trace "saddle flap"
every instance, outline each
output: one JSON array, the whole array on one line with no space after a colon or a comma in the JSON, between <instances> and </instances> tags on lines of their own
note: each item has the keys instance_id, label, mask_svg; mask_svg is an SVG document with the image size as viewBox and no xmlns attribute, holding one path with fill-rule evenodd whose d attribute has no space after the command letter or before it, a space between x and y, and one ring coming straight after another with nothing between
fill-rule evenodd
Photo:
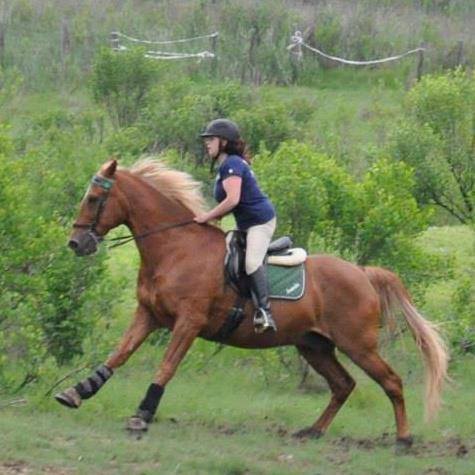
<instances>
[{"instance_id":1,"label":"saddle flap","mask_svg":"<svg viewBox=\"0 0 475 475\"><path fill-rule=\"evenodd\" d=\"M242 280L241 277L244 272L245 253L246 241L246 233L237 230L226 232L226 246L227 250L225 258L225 272L227 279L238 292L240 294L244 296L248 296L249 292L247 287L247 283Z\"/></svg>"}]
</instances>

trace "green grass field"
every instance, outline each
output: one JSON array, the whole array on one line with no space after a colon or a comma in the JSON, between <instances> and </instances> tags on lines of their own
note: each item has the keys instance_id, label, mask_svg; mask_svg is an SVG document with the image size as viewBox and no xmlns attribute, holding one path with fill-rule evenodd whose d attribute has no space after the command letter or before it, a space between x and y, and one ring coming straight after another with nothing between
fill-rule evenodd
<instances>
[{"instance_id":1,"label":"green grass field","mask_svg":"<svg viewBox=\"0 0 475 475\"><path fill-rule=\"evenodd\" d=\"M383 393L373 382L350 366L350 371L357 374L359 385L323 439L304 442L294 440L290 433L311 423L328 401L328 392L320 390L297 390L297 377L280 378L275 375L264 380L261 369L243 356L222 354L200 371L185 367L170 385L164 397L157 421L140 441L132 438L124 431L125 419L132 413L146 388L158 358L136 358L116 375L95 398L88 401L78 410L70 410L58 405L50 398L35 397L28 405L1 409L0 455L0 473L50 473L211 474L473 474L475 470L475 419L473 415L473 392L475 388L475 361L473 357L461 358L452 368L453 381L447 388L444 407L437 421L428 425L423 422L421 388L415 380L406 387L407 406L416 442L408 454L396 455L394 447L394 422L389 402Z\"/></svg>"},{"instance_id":2,"label":"green grass field","mask_svg":"<svg viewBox=\"0 0 475 475\"><path fill-rule=\"evenodd\" d=\"M291 434L313 422L328 402L329 393L322 381L313 377L299 388L300 374L282 367L274 353L226 348L213 357L215 346L203 341L197 341L167 389L158 414L158 420L141 440L132 439L124 429L126 418L132 414L151 380L164 350L163 346L146 343L97 395L78 410L69 410L57 404L46 392L59 376L51 377L18 397L28 401L22 405L5 405L14 398L0 401L0 474L34 473L221 474L475 474L475 418L473 414L473 394L475 390L475 359L473 355L459 356L451 362L451 381L446 388L443 408L438 419L426 425L423 418L422 366L412 341L404 340L383 349L383 354L404 379L408 413L415 439L414 447L407 454L396 454L394 417L388 399L379 387L344 357L340 356L345 365L358 381L357 387L323 439L303 442L292 439ZM117 277L126 279L126 290L104 334L104 341L113 342L125 328L134 305L134 285L137 256L133 246L126 246L111 253L110 270ZM459 267L470 255L473 235L466 227L431 228L420 239L423 244L454 256ZM428 288L426 312L438 307L437 320L443 320L443 312L450 310L451 281ZM64 388L86 374L87 370L73 376L58 387ZM284 354L292 359L292 349Z\"/></svg>"},{"instance_id":3,"label":"green grass field","mask_svg":"<svg viewBox=\"0 0 475 475\"><path fill-rule=\"evenodd\" d=\"M132 439L124 430L125 420L134 412L157 368L164 348L156 343L146 343L98 394L76 411L65 409L45 394L55 381L85 362L78 360L58 374L47 374L41 383L16 396L0 396L0 474L157 474L424 474L475 474L475 418L473 414L473 395L475 391L475 359L473 355L459 356L451 362L452 381L446 386L445 404L437 421L427 424L423 421L422 370L414 344L406 340L382 351L405 381L407 406L415 441L414 447L406 454L396 454L394 449L395 427L391 404L379 387L343 357L342 361L358 381L358 386L323 439L301 442L294 440L291 434L313 422L328 402L329 393L322 381L314 378L299 390L300 374L282 368L275 352L247 351L227 348L212 358L215 346L199 340L167 389L158 414L158 420L141 440ZM335 74L314 88L288 88L268 87L267 93L284 100L307 99L315 105L315 114L304 136L347 164L354 174L360 175L371 160L373 151L385 142L401 109L404 87L401 83L386 84L355 74L352 83L349 76ZM109 269L124 284L119 304L100 322L98 331L85 345L88 361L105 356L125 329L135 305L135 278L139 258L132 244L110 252ZM71 95L54 94L19 97L2 110L3 117L11 117L12 128L21 127L23 118L57 109L84 110L92 105L85 91ZM462 226L430 228L420 239L420 243L443 256L451 256L459 270L473 262L473 232ZM451 303L456 279L447 279L428 287L423 312L438 322L456 318ZM87 374L87 369L58 386L63 389ZM24 399L26 404L10 405L13 399ZM122 228L114 233L126 234Z\"/></svg>"}]
</instances>

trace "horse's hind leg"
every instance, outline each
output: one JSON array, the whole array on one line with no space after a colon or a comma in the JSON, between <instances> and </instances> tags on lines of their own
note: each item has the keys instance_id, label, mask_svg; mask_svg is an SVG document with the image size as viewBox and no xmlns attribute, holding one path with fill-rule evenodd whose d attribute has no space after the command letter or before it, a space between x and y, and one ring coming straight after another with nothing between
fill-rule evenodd
<instances>
[{"instance_id":1,"label":"horse's hind leg","mask_svg":"<svg viewBox=\"0 0 475 475\"><path fill-rule=\"evenodd\" d=\"M401 379L375 350L366 352L360 351L356 352L346 351L347 355L373 379L381 386L389 398L394 408L397 432L397 442L399 446L404 447L412 446L412 438L410 434L406 413Z\"/></svg>"},{"instance_id":2,"label":"horse's hind leg","mask_svg":"<svg viewBox=\"0 0 475 475\"><path fill-rule=\"evenodd\" d=\"M325 378L331 390L332 394L331 400L321 415L313 425L294 434L295 437L320 437L326 430L354 388L356 383L353 379L338 361L335 355L335 347L331 341L322 336L312 334L308 340L308 344L297 346L298 351L309 364L321 375Z\"/></svg>"}]
</instances>

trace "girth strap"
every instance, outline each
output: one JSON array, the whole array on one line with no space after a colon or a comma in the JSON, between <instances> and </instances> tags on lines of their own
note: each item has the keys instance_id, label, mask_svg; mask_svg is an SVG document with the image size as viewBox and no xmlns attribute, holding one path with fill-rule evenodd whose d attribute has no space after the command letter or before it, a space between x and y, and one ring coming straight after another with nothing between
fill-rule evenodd
<instances>
[{"instance_id":1,"label":"girth strap","mask_svg":"<svg viewBox=\"0 0 475 475\"><path fill-rule=\"evenodd\" d=\"M224 322L220 328L212 338L214 340L222 341L228 339L231 335L239 326L242 322L245 316L244 309L245 299L238 295L234 306L230 309L226 318Z\"/></svg>"}]
</instances>

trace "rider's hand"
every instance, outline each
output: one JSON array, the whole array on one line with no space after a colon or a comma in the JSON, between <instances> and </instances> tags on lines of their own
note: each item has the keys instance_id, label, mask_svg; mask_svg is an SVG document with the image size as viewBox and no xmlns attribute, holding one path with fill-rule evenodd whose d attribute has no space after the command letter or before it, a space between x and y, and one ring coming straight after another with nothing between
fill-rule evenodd
<instances>
[{"instance_id":1,"label":"rider's hand","mask_svg":"<svg viewBox=\"0 0 475 475\"><path fill-rule=\"evenodd\" d=\"M203 224L207 222L209 220L208 215L207 213L202 213L204 214L200 214L194 217L194 221L199 224Z\"/></svg>"}]
</instances>

